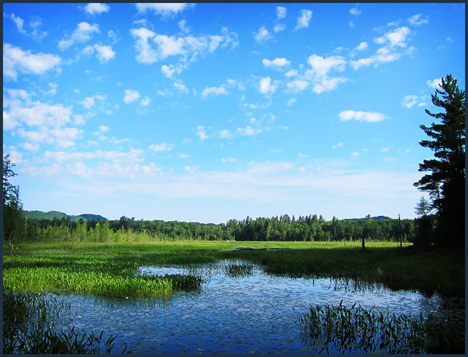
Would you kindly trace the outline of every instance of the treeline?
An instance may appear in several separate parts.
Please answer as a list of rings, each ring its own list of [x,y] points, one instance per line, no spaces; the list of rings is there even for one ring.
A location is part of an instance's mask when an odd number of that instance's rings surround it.
[[[345,220],[340,220],[334,217],[331,221],[325,221],[322,216],[313,215],[294,217],[286,214],[278,217],[237,220],[231,219],[225,224],[207,224],[191,222],[168,221],[156,220],[149,221],[130,219],[124,216],[117,220],[97,220],[73,222],[69,217],[56,218],[52,220],[44,219],[25,219],[24,231],[17,235],[15,240],[34,241],[106,242],[146,242],[184,240],[225,240],[248,241],[359,241],[364,238],[368,241],[399,241],[401,233],[402,242],[414,242],[417,221],[408,219],[399,220],[393,219],[384,219],[376,221],[369,214],[365,219],[353,221]]]

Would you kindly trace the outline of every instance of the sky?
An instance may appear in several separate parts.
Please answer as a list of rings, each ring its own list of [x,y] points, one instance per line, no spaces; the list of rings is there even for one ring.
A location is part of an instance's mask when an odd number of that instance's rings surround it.
[[[418,144],[427,137],[419,126],[435,122],[425,111],[441,112],[430,100],[442,78],[451,73],[465,90],[465,4],[320,4],[316,3],[282,4],[36,4],[3,4],[3,150],[16,165],[11,183],[19,186],[24,210],[59,211],[72,215],[94,213],[113,220],[125,216],[134,219],[218,223],[234,219],[317,214],[328,220],[384,215],[393,218],[416,218],[415,207],[422,196],[428,196],[413,186],[425,173],[418,172],[419,164],[433,157],[433,151]]]

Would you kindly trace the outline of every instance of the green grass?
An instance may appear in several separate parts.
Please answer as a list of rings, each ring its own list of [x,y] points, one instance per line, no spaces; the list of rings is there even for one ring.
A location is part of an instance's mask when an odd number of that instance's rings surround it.
[[[360,247],[360,242],[349,243],[333,242],[249,242],[191,241],[181,242],[136,244],[116,243],[24,243],[14,247],[4,246],[4,272],[3,289],[32,291],[61,290],[77,293],[85,293],[105,296],[146,297],[167,295],[175,291],[197,289],[203,282],[197,274],[162,276],[156,277],[137,275],[137,267],[164,264],[212,263],[221,259],[238,258],[264,265],[266,271],[273,274],[283,274],[291,276],[310,275],[317,277],[331,277],[343,282],[353,281],[363,286],[377,283],[396,289],[415,289],[429,295],[438,292],[450,295],[464,296],[465,262],[464,252],[443,251],[416,252],[410,247],[399,248],[396,243],[368,243],[364,252]],[[266,250],[233,250],[241,247],[266,248]]]
[[[303,314],[298,323],[302,327],[308,341],[312,346],[317,345],[321,348],[331,347],[336,350],[351,353],[431,353],[444,354],[448,353],[465,354],[465,323],[464,316],[451,315],[441,316],[431,313],[427,316],[397,315],[375,309],[367,310],[360,306],[347,308],[340,304],[338,307],[328,305],[324,306],[310,306],[308,313]]]

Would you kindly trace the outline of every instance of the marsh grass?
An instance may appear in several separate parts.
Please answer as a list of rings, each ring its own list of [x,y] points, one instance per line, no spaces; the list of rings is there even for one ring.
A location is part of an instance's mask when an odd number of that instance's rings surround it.
[[[252,276],[254,272],[253,266],[254,265],[243,262],[237,262],[233,264],[231,263],[230,263],[223,266],[224,273],[229,277],[243,277]]]
[[[427,316],[396,315],[380,311],[374,308],[367,310],[355,304],[350,308],[344,307],[341,303],[337,307],[328,305],[324,306],[310,306],[308,313],[303,314],[298,323],[303,329],[308,344],[323,349],[331,348],[345,353],[459,353],[465,353],[465,325],[464,316],[459,316],[448,314],[444,316],[431,313]]]
[[[439,251],[416,252],[411,246],[400,248],[394,243],[370,243],[366,245],[366,252],[361,251],[359,242],[347,242],[346,247],[340,242],[256,242],[192,241],[184,242],[135,244],[113,243],[26,243],[18,245],[19,249],[4,250],[4,290],[41,290],[60,289],[73,292],[112,296],[120,289],[135,297],[161,296],[184,288],[184,284],[174,284],[175,278],[154,277],[146,280],[136,276],[138,267],[171,264],[185,265],[194,264],[209,264],[224,259],[241,259],[264,265],[266,273],[291,277],[306,276],[353,280],[362,288],[380,284],[393,289],[417,290],[428,296],[437,293],[449,295],[464,296],[465,274],[465,259],[463,251]],[[234,250],[245,245],[254,248],[267,248],[263,250]],[[192,285],[185,277],[187,290]],[[168,279],[173,281],[171,289]]]
[[[56,298],[43,293],[23,293],[3,292],[3,354],[25,353],[32,354],[66,353],[81,354],[100,353],[102,342],[106,353],[110,353],[114,346],[113,342],[117,336],[111,335],[107,340],[103,340],[103,330],[98,337],[92,332],[88,334],[84,331],[80,333],[75,332],[74,327],[67,331],[62,326],[71,324],[71,319],[67,316],[71,305],[62,302],[58,302]],[[126,353],[126,346],[122,352]]]

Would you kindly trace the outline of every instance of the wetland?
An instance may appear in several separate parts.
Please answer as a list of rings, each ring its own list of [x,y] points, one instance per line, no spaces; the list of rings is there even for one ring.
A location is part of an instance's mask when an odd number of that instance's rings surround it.
[[[411,253],[402,248],[376,246],[363,253],[358,248],[329,245],[262,243],[253,244],[248,248],[238,242],[207,243],[201,244],[189,243],[131,245],[77,244],[24,244],[11,255],[4,256],[4,293],[21,294],[43,291],[44,301],[67,307],[65,317],[55,322],[54,329],[68,333],[72,331],[85,331],[113,343],[113,353],[196,353],[421,353],[460,352],[464,347],[464,273],[454,270],[465,261],[450,254],[433,258]],[[438,265],[439,274],[452,276],[441,285],[434,276],[432,287],[417,270],[402,279],[405,269],[410,269],[414,260]],[[106,353],[111,343],[99,344],[99,352]],[[449,344],[442,342],[449,336]]]

